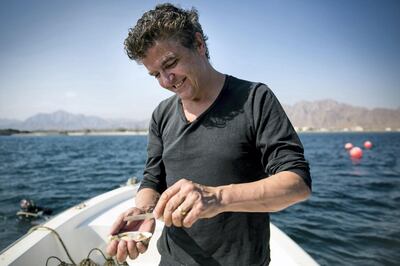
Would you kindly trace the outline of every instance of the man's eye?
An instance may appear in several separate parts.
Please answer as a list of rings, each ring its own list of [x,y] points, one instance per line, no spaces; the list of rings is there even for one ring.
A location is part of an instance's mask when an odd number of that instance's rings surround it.
[[[154,78],[158,79],[160,75],[159,73],[158,73],[154,75]]]
[[[175,66],[178,60],[174,60],[170,63],[169,63],[164,67],[169,68],[170,68]]]

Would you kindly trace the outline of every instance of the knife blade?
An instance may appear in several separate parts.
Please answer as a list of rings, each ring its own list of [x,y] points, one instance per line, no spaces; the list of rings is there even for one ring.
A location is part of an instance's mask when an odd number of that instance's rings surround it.
[[[145,220],[155,218],[153,213],[149,212],[150,213],[147,213],[135,215],[128,216],[124,218],[124,221],[128,222],[129,221],[134,221]]]

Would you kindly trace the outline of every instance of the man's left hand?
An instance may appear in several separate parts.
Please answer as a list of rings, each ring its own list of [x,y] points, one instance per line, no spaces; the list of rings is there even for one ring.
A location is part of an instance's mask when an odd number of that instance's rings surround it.
[[[181,179],[165,191],[161,196],[153,212],[156,218],[162,217],[166,226],[170,226],[173,225],[177,227],[191,227],[199,218],[211,218],[222,212],[221,203],[220,190],[216,187],[210,187],[201,185],[185,179]]]

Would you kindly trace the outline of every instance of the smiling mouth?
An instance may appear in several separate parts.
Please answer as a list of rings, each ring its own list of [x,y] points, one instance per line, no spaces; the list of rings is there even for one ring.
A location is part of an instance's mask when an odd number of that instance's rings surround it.
[[[183,79],[183,80],[178,83],[172,86],[176,89],[179,89],[183,84],[185,82],[186,78]]]

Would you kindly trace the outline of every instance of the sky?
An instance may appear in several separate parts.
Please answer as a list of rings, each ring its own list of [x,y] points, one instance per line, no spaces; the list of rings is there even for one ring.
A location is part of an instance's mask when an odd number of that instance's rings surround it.
[[[212,65],[220,72],[248,80],[266,83],[274,92],[282,104],[293,104],[300,101],[311,101],[331,99],[344,103],[370,108],[400,108],[400,1],[379,0],[271,0],[267,1],[170,1],[184,8],[195,7],[199,12],[203,30],[207,36]],[[123,43],[129,29],[134,26],[143,13],[163,1],[145,1],[57,0],[41,1],[1,0],[0,5],[0,118],[23,120],[38,113],[50,113],[61,109],[76,114],[93,115],[108,118],[148,119],[158,103],[172,94],[159,86],[156,80],[149,75],[145,67],[130,60],[124,50]]]

